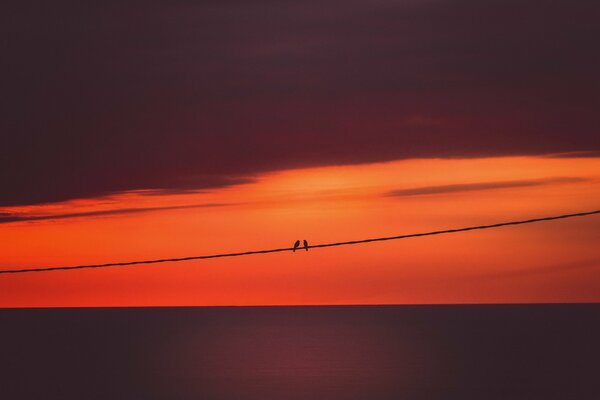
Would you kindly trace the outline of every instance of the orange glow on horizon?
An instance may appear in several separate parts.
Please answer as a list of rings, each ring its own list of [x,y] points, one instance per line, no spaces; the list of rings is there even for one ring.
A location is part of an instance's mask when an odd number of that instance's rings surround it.
[[[150,191],[131,192],[107,197],[36,206],[4,208],[0,211],[24,220],[0,225],[0,269],[124,261],[286,247],[298,239],[308,239],[312,244],[393,235],[600,209],[600,158],[498,157],[474,159],[419,159],[372,164],[289,170],[257,176],[255,182],[202,192],[173,194]],[[600,249],[600,217],[593,217],[435,237],[288,253],[130,267],[0,276],[0,307],[58,306],[231,305],[544,302],[600,302]]]

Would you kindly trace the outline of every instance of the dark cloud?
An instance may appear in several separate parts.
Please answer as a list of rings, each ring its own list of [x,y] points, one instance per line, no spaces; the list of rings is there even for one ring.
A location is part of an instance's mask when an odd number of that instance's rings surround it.
[[[498,181],[492,182],[484,182],[427,186],[395,190],[385,194],[388,196],[396,196],[400,197],[445,194],[451,193],[473,191],[492,190],[510,188],[514,188],[538,186],[552,184],[561,183],[584,182],[586,179],[573,177],[559,177],[555,178],[551,178],[532,180]]]
[[[530,154],[599,150],[597,109],[600,102],[600,54],[597,50],[599,2],[588,0],[543,3],[530,0],[454,1],[348,1],[341,5],[336,1],[107,1],[95,3],[63,0],[22,2],[8,0],[0,5],[1,63],[0,84],[0,205],[31,204],[102,195],[130,189],[183,190],[217,187],[257,173],[280,168],[366,162],[425,156],[472,156]]]
[[[6,223],[17,222],[37,221],[66,219],[86,217],[105,216],[142,213],[160,211],[203,208],[222,207],[231,206],[241,204],[239,203],[207,203],[203,204],[198,204],[175,206],[147,207],[127,208],[104,210],[84,212],[70,213],[47,215],[29,215],[14,213],[0,213],[0,224]]]

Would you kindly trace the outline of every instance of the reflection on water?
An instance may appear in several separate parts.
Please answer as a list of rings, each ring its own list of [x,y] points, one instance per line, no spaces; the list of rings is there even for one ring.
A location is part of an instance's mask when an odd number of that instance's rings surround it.
[[[594,367],[600,355],[600,305],[514,305],[510,306],[424,306],[173,308],[0,310],[2,374],[5,398],[118,399],[202,399],[218,398],[239,399],[379,399],[398,398],[421,399],[497,399],[600,398],[600,388]]]
[[[320,393],[335,397],[345,393],[344,397],[361,392],[366,395],[373,389],[421,387],[434,361],[429,353],[434,346],[425,346],[414,330],[409,328],[394,332],[368,318],[362,320],[342,308],[331,309],[294,307],[296,308],[239,309],[209,317],[210,323],[202,322],[170,338],[163,349],[164,363],[176,369],[169,375],[170,388],[180,394],[195,395],[205,394],[210,387],[214,392],[234,396],[253,393],[260,397],[270,394],[298,398]],[[378,314],[377,309],[371,308],[373,319]]]

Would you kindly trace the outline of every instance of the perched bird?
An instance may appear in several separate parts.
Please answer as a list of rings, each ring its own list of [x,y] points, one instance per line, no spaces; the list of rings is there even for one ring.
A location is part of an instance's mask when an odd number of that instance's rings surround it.
[[[303,240],[304,249],[307,251],[308,251],[308,244],[307,240]]]
[[[294,243],[293,252],[295,252],[297,248],[298,248],[300,244],[300,240],[298,240]]]

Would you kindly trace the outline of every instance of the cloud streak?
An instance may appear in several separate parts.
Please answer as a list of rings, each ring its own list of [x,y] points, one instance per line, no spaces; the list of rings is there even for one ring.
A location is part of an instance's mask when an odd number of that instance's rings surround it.
[[[437,195],[449,194],[474,191],[481,191],[514,188],[532,187],[563,183],[575,183],[587,181],[586,179],[577,177],[558,177],[554,178],[548,178],[532,180],[522,180],[500,181],[469,183],[428,186],[394,190],[386,193],[386,196],[397,197]]]
[[[207,203],[203,204],[198,204],[174,206],[149,207],[127,208],[73,213],[69,213],[46,215],[28,215],[13,213],[0,213],[0,224],[18,222],[42,221],[53,220],[69,219],[87,217],[108,216],[134,214],[161,211],[179,210],[205,208],[222,207],[232,206],[242,204],[240,203]]]
[[[600,259],[591,259],[589,260],[574,261],[535,267],[525,267],[518,269],[510,269],[506,270],[483,273],[478,277],[501,278],[510,278],[525,277],[558,273],[590,269],[600,269]]]

